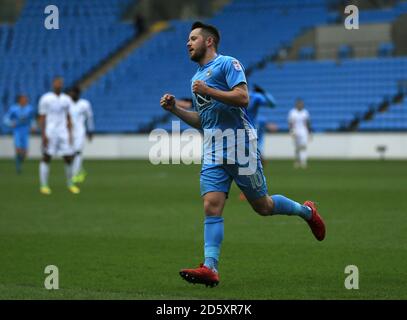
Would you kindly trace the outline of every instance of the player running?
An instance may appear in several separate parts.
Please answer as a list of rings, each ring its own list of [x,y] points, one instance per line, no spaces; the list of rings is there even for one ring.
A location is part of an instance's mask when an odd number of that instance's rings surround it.
[[[307,147],[309,135],[311,133],[310,116],[308,111],[304,107],[304,103],[302,99],[297,99],[295,107],[289,113],[288,117],[289,129],[293,139],[295,150],[295,157],[294,168],[301,168],[305,169],[307,166]]]
[[[9,127],[13,129],[13,133],[15,148],[15,161],[16,171],[19,175],[22,171],[22,165],[26,157],[29,144],[29,137],[32,124],[35,114],[34,108],[28,104],[28,100],[27,96],[23,95],[19,95],[17,98],[16,104],[12,105],[4,117],[4,124]]]
[[[195,128],[204,129],[205,134],[218,129],[224,132],[229,129],[237,134],[243,129],[246,135],[243,139],[235,139],[237,149],[242,148],[250,150],[250,144],[257,139],[254,127],[247,113],[246,107],[249,103],[249,97],[244,70],[239,61],[232,57],[218,54],[217,49],[220,38],[218,30],[214,27],[196,21],[192,26],[187,45],[190,59],[199,64],[198,69],[191,81],[191,87],[195,111],[189,111],[179,107],[174,96],[168,93],[163,95],[160,101],[161,106]],[[303,218],[308,224],[316,238],[321,241],[325,236],[325,226],[313,202],[307,201],[302,205],[281,195],[269,196],[258,152],[252,153],[251,159],[257,164],[255,172],[250,175],[240,173],[244,165],[239,159],[235,164],[225,163],[229,158],[228,154],[223,154],[223,163],[215,163],[206,160],[208,154],[216,157],[216,151],[212,150],[212,145],[207,146],[204,134],[204,159],[201,172],[200,182],[205,214],[204,229],[204,262],[197,268],[180,270],[180,276],[189,282],[213,286],[219,284],[218,264],[221,245],[224,233],[224,221],[222,217],[223,210],[231,184],[233,180],[244,193],[253,209],[262,216],[281,215],[294,215]]]
[[[72,144],[73,142],[71,118],[69,112],[72,102],[71,98],[66,94],[62,92],[63,84],[63,79],[58,77],[53,80],[53,91],[46,93],[40,98],[38,110],[39,116],[39,121],[42,138],[42,148],[43,156],[39,166],[40,182],[40,193],[47,195],[52,194],[48,184],[48,180],[50,168],[50,162],[52,157],[61,154],[65,162],[65,170],[68,190],[76,195],[80,192],[79,188],[72,183],[72,169],[73,151]]]
[[[85,137],[87,137],[90,142],[92,140],[94,128],[93,113],[91,105],[89,101],[80,97],[81,91],[79,87],[74,87],[68,92],[73,101],[70,111],[73,127],[73,146],[74,150],[73,171],[73,183],[82,183],[86,177],[86,172],[83,168],[83,159],[82,152],[84,147]]]

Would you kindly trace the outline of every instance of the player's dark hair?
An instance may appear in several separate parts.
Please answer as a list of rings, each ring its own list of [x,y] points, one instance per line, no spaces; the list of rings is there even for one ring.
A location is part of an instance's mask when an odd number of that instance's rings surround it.
[[[206,37],[210,36],[213,37],[215,46],[215,49],[217,49],[220,41],[220,34],[217,28],[212,25],[206,24],[199,21],[197,21],[192,24],[191,31],[198,28],[201,28],[205,36]]]
[[[15,100],[16,104],[17,103],[19,102],[21,98],[25,96],[24,94],[17,94]]]

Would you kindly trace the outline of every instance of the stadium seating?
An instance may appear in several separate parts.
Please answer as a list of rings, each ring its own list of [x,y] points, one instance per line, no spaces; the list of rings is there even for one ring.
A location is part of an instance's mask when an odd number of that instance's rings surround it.
[[[187,56],[186,41],[192,21],[171,21],[171,28],[157,35],[123,61],[119,65],[104,76],[87,91],[87,95],[98,108],[95,121],[100,132],[128,132],[141,131],[148,124],[162,117],[166,114],[159,106],[159,99],[164,90],[174,93],[177,97],[191,97],[189,81],[196,69],[194,63],[190,62]],[[260,60],[266,55],[276,51],[283,45],[288,45],[294,37],[307,28],[323,23],[328,19],[326,1],[320,0],[307,1],[293,0],[271,2],[264,0],[247,1],[237,0],[228,5],[208,22],[218,26],[222,34],[227,35],[221,39],[220,53],[227,55],[236,55],[247,68]],[[165,124],[157,124],[157,127],[171,127],[171,117]],[[242,21],[252,21],[246,24],[242,28]],[[301,19],[305,14],[308,19]]]
[[[359,130],[364,131],[384,131],[407,130],[407,98],[403,103],[391,105],[389,109],[385,112],[376,114],[372,120],[362,122],[359,127]]]
[[[21,16],[14,26],[4,25],[0,27],[0,116],[13,101],[18,92],[26,92],[34,105],[40,95],[49,89],[52,76],[62,74],[69,86],[97,65],[133,36],[135,26],[119,22],[120,13],[134,0],[57,0],[52,2],[60,9],[60,30],[45,30],[44,25],[44,7],[50,2],[46,0],[27,0]],[[345,46],[339,54],[342,61],[339,65],[334,61],[314,61],[315,49],[305,46],[299,55],[302,61],[288,62],[281,65],[269,64],[264,69],[253,72],[249,78],[249,85],[256,83],[271,91],[278,101],[278,109],[261,109],[261,115],[278,124],[281,130],[287,130],[286,116],[296,97],[302,97],[311,113],[315,131],[335,131],[397,91],[397,81],[405,79],[407,69],[406,58],[391,58],[395,49],[392,43],[383,43],[377,49],[379,58],[350,60],[352,53]],[[83,95],[93,103],[97,131],[103,133],[148,131],[151,127],[171,129],[171,121],[175,120],[159,107],[159,98],[166,91],[174,93],[178,97],[190,98],[190,79],[197,67],[187,57],[186,40],[192,21],[172,20],[169,29],[155,35],[88,88]],[[291,43],[294,38],[311,27],[338,21],[338,13],[329,11],[329,4],[338,1],[312,0],[234,0],[223,8],[217,15],[206,21],[220,27],[222,38],[219,53],[237,56],[247,69]],[[383,10],[364,10],[360,12],[361,23],[390,21],[407,11],[407,2],[399,2],[394,7]],[[370,122],[364,129],[373,128]],[[188,127],[182,123],[183,130]]]
[[[4,25],[0,26],[0,109],[2,113],[14,100],[17,93],[24,92],[28,95],[32,103],[36,104],[38,97],[50,88],[52,76],[61,75],[65,78],[66,85],[69,86],[88,72],[134,35],[134,26],[119,22],[120,14],[133,0],[90,0],[86,1],[76,0],[65,1],[61,0],[52,1],[59,9],[59,30],[47,30],[44,26],[45,15],[44,10],[50,1],[44,0],[27,0],[20,17],[14,26]]]
[[[316,131],[333,131],[348,123],[355,117],[362,115],[372,105],[380,103],[386,96],[395,94],[397,90],[397,80],[403,78],[405,73],[405,59],[377,59],[344,60],[340,66],[333,61],[308,61],[287,63],[281,68],[276,65],[270,65],[266,69],[253,73],[248,82],[263,85],[275,95],[280,105],[276,110],[265,109],[261,111],[262,115],[277,123],[282,131],[287,130],[286,116],[296,97],[303,97],[313,116],[313,126]],[[99,108],[96,117],[97,129],[103,132],[137,132],[150,130],[153,123],[155,127],[171,130],[171,121],[176,120],[174,116],[168,116],[159,106],[159,97],[166,91],[174,93],[178,97],[190,97],[189,81],[196,67],[187,59],[185,45],[191,21],[172,21],[170,29],[157,35],[133,53],[116,68],[107,74],[97,83],[90,88],[87,94]],[[291,42],[294,37],[307,28],[328,22],[331,18],[324,1],[275,1],[257,0],[251,1],[237,0],[224,8],[217,16],[207,21],[218,26],[222,34],[228,34],[221,39],[220,53],[225,54],[236,54],[247,68],[268,54]],[[242,21],[257,21],[242,27]],[[351,52],[346,51],[341,58],[349,57]],[[183,122],[181,129],[189,128]],[[163,55],[172,58],[163,60]],[[308,19],[298,19],[306,15]],[[403,64],[402,68],[397,67],[399,63]]]
[[[389,22],[393,21],[401,15],[407,13],[407,2],[402,2],[400,1],[394,6],[386,8],[373,9],[365,10],[361,10],[359,14],[359,23],[378,23]]]
[[[367,111],[371,105],[377,105],[387,97],[395,95],[398,91],[398,82],[406,78],[407,70],[407,57],[398,58],[380,58],[350,59],[344,60],[339,64],[333,60],[320,61],[288,62],[280,66],[276,64],[269,65],[264,69],[253,74],[250,79],[251,84],[259,84],[272,93],[277,101],[278,105],[276,109],[261,108],[260,115],[277,124],[282,131],[288,130],[287,119],[288,111],[292,108],[297,97],[303,98],[306,106],[310,110],[314,131],[336,131],[344,124]]]

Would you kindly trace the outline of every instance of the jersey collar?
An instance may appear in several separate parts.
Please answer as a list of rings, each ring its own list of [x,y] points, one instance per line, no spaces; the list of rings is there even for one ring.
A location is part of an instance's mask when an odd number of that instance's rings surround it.
[[[222,56],[220,54],[216,54],[215,58],[210,61],[206,64],[202,66],[199,67],[200,72],[201,71],[203,70],[212,64],[220,57]]]

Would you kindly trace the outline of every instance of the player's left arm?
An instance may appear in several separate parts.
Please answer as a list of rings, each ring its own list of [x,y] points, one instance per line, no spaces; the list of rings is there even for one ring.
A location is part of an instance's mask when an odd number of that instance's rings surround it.
[[[312,133],[312,129],[310,116],[308,112],[307,110],[307,112],[306,125],[309,133],[311,134]]]
[[[246,83],[240,83],[232,88],[233,89],[229,91],[225,91],[217,89],[207,86],[205,82],[200,80],[198,80],[193,83],[192,89],[194,93],[198,94],[211,96],[214,99],[228,105],[239,107],[247,107],[249,103],[249,96],[248,89]]]
[[[67,126],[69,139],[69,143],[72,144],[73,142],[72,125],[72,119],[70,114],[69,111],[66,113],[67,121]]]
[[[88,140],[91,141],[93,137],[93,133],[95,128],[94,121],[93,111],[90,103],[89,102],[87,109],[86,115],[87,133]]]
[[[260,104],[264,106],[267,106],[271,108],[275,108],[277,104],[276,100],[273,95],[257,85],[255,85],[255,92],[258,92],[260,97]]]

